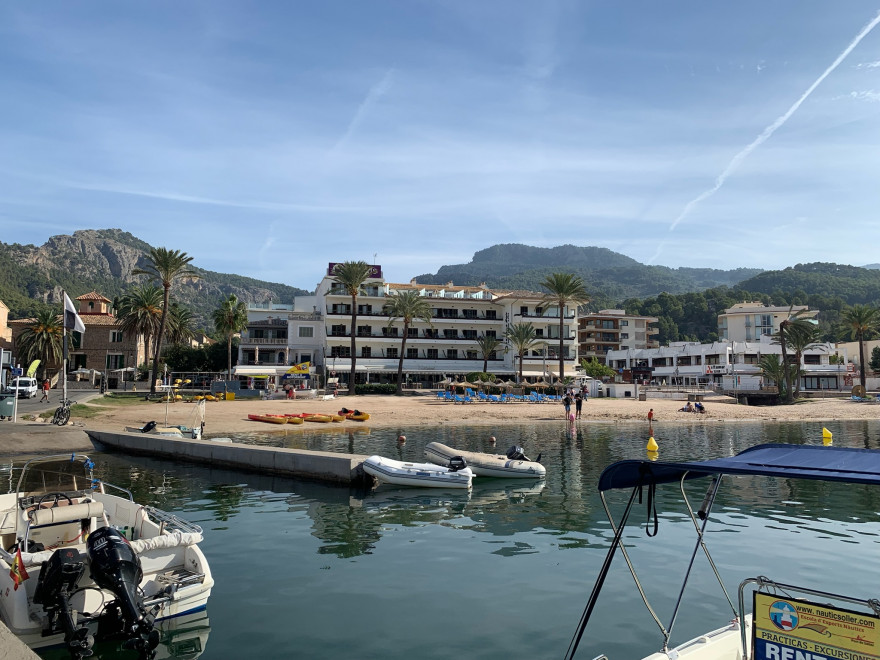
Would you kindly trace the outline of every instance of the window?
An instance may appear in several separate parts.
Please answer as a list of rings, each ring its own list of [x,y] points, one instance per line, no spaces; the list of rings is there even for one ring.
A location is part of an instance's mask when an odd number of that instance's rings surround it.
[[[520,309],[520,315],[525,316],[529,315],[528,314],[528,307],[526,306],[521,306]]]
[[[331,336],[346,336],[346,325],[332,325],[331,328]]]
[[[398,337],[398,328],[394,327],[389,327],[385,326],[387,327],[383,327],[382,332],[383,336],[388,337]]]
[[[457,331],[454,329],[445,329],[444,328],[443,333],[444,338],[449,339],[456,339],[457,337]]]
[[[358,314],[361,315],[361,314],[366,315],[371,315],[372,313],[372,305],[358,305]]]
[[[249,330],[249,338],[260,339],[265,338],[265,330],[261,328],[254,328]]]
[[[538,338],[543,338],[544,336],[544,329],[542,328],[536,328],[535,331],[535,337]]]
[[[417,359],[418,357],[418,349],[416,348],[407,348],[406,351],[406,358],[409,359]]]
[[[117,369],[125,367],[124,360],[124,354],[108,354],[106,357],[106,369]]]
[[[427,338],[438,338],[439,336],[439,330],[437,329],[425,329],[424,332],[424,337]]]
[[[535,310],[535,314],[538,316],[542,316],[543,314],[543,308],[541,307],[536,307]]]
[[[123,331],[110,331],[110,343],[121,343],[123,340]]]
[[[483,334],[487,337],[497,338],[496,335],[496,331],[492,330],[488,330]]]
[[[426,351],[426,355],[428,359],[439,359],[439,353],[438,349],[427,349]]]
[[[82,354],[71,355],[73,369],[86,368],[86,355]]]
[[[407,329],[407,337],[418,337],[418,329],[416,328],[411,327]]]
[[[497,314],[496,310],[487,310],[485,313],[485,318],[488,319],[497,319]]]
[[[456,349],[450,349],[446,351],[446,357],[449,359],[457,359],[458,357],[458,350]]]
[[[820,355],[816,354],[814,355],[803,355],[804,365],[817,365],[821,364]]]
[[[311,354],[309,353],[300,353],[299,359],[299,363],[306,362],[311,362]]]
[[[467,310],[463,310],[463,314],[464,318],[470,319],[474,319],[477,318],[477,310],[465,309]]]
[[[621,327],[625,327],[628,326],[629,322],[626,320],[622,320],[619,322]]]
[[[81,348],[82,342],[82,334],[76,330],[71,332],[72,341],[71,345],[73,349],[77,349]]]
[[[477,352],[478,351],[472,350],[467,350],[466,353],[466,359],[473,360],[474,360],[478,359]]]
[[[620,339],[628,339],[629,337],[628,333],[621,333],[620,335]]]
[[[94,302],[90,302],[89,301],[88,306],[89,311],[92,311],[94,308]]]
[[[477,331],[475,330],[470,329],[466,329],[462,331],[463,337],[466,339],[477,339]]]
[[[310,338],[314,336],[314,328],[310,326],[300,326],[298,329],[298,336],[301,338]]]
[[[331,357],[350,357],[351,355],[350,346],[335,346],[331,348]]]
[[[396,348],[388,348],[386,352],[386,357],[395,359],[398,358],[398,349]]]
[[[371,326],[357,326],[357,333],[358,337],[371,336],[372,333],[371,330]]]
[[[361,348],[361,357],[367,358],[371,357],[371,347],[367,346]]]

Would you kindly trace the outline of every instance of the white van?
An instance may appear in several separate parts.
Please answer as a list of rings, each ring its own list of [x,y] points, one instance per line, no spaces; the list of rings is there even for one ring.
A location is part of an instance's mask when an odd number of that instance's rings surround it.
[[[25,377],[19,377],[13,379],[7,389],[9,393],[17,392],[18,398],[32,398],[36,396],[39,390],[37,381],[35,378]]]

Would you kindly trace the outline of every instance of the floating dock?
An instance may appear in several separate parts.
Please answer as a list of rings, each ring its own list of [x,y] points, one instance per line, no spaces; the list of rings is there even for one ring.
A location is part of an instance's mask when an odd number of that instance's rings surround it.
[[[372,484],[373,478],[362,470],[362,463],[368,456],[261,446],[236,443],[189,439],[153,434],[86,430],[87,434],[98,450],[112,450],[139,455],[161,457],[193,462],[203,465],[225,466],[264,473],[333,482],[343,484]]]

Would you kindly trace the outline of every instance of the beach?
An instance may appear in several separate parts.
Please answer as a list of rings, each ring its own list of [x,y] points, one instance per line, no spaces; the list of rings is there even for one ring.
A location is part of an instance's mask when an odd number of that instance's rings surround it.
[[[566,421],[562,403],[451,403],[439,400],[432,393],[428,395],[402,396],[343,396],[330,400],[246,400],[205,402],[205,437],[252,431],[270,432],[284,428],[289,432],[294,429],[248,420],[248,414],[319,413],[334,413],[344,407],[368,412],[371,416],[367,422],[343,421],[333,427],[356,427],[393,428],[404,434],[425,425],[491,425],[554,422]],[[743,421],[821,421],[875,419],[880,418],[880,404],[857,402],[842,398],[806,399],[792,405],[766,406],[743,406],[730,397],[708,396],[703,400],[707,411],[703,414],[679,411],[686,401],[655,398],[640,401],[632,399],[591,398],[583,404],[582,417],[576,423],[627,421],[647,420],[649,410],[654,409],[654,424],[687,422],[698,424]],[[144,403],[143,405],[102,408],[96,416],[74,422],[87,428],[122,431],[125,426],[140,426],[152,419],[164,424],[166,407],[163,403]],[[168,405],[168,423],[192,425],[196,410],[195,403],[176,402]],[[102,401],[98,398],[90,403],[99,407]],[[310,428],[313,424],[303,424],[296,428]]]

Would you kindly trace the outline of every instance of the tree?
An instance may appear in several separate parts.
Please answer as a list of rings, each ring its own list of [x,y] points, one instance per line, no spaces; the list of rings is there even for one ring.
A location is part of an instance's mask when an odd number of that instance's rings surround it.
[[[62,348],[63,328],[58,313],[50,309],[39,310],[31,324],[24,328],[16,341],[18,356],[28,363],[36,359],[40,359],[44,375],[49,363],[59,363],[63,354]]]
[[[333,272],[333,279],[342,286],[346,294],[351,295],[351,343],[350,347],[351,359],[348,394],[355,395],[356,355],[356,333],[357,311],[357,299],[366,280],[372,276],[372,267],[364,261],[347,261],[335,265]]]
[[[595,379],[600,380],[604,378],[613,378],[616,374],[615,370],[612,368],[599,362],[597,358],[594,355],[589,361],[585,358],[582,358],[580,362],[585,374]]]
[[[789,309],[785,319],[780,322],[778,331],[773,336],[773,342],[780,344],[783,365],[789,365],[788,348],[795,335],[806,333],[806,327],[812,327],[808,319],[801,317],[805,310],[800,310],[792,315],[793,304]],[[784,369],[785,385],[785,391],[784,402],[788,404],[792,403],[794,391],[791,381],[799,379],[800,364],[799,361],[794,370],[788,368]]]
[[[233,335],[247,328],[248,321],[246,304],[238,299],[236,295],[231,294],[212,314],[212,318],[216,332],[221,334],[227,339],[227,380],[231,380],[232,358],[232,343]]]
[[[547,276],[541,285],[549,292],[544,298],[544,302],[556,305],[558,309],[559,321],[559,378],[564,379],[564,312],[566,305],[572,304],[576,306],[589,302],[589,297],[585,289],[583,280],[578,276],[572,273],[552,273]]]
[[[869,364],[870,367],[875,374],[880,372],[880,346],[876,346],[872,349],[871,358]]]
[[[403,332],[399,357],[397,377],[397,395],[402,394],[403,386],[402,374],[406,343],[410,327],[415,319],[420,319],[432,326],[432,308],[428,301],[419,295],[418,291],[414,290],[398,291],[390,297],[383,307],[383,312],[389,316],[389,328],[396,319],[403,320]]]
[[[496,337],[489,335],[484,335],[475,340],[483,358],[483,372],[488,374],[488,361],[493,354],[500,348],[503,349],[501,340]]]
[[[799,319],[788,326],[788,346],[794,350],[796,360],[795,381],[794,393],[795,397],[799,396],[801,376],[803,372],[802,368],[803,358],[803,354],[806,350],[817,347],[821,344],[819,328],[810,321],[803,319]]]
[[[195,337],[194,318],[192,312],[175,301],[172,301],[169,312],[167,332],[168,342],[176,345],[190,342]]]
[[[858,341],[859,345],[860,383],[863,389],[866,384],[866,365],[864,350],[864,341],[871,338],[880,326],[880,310],[868,305],[858,304],[845,311],[842,316],[845,323],[848,327],[848,332],[851,338]]]
[[[168,321],[170,292],[171,287],[176,280],[185,278],[199,279],[199,275],[188,266],[194,258],[188,256],[185,252],[160,247],[158,248],[151,248],[148,257],[148,263],[145,268],[137,268],[132,271],[132,275],[146,275],[152,280],[160,282],[163,288],[163,300],[162,313],[158,331],[153,359],[153,374],[157,374],[159,358],[161,351],[163,338]],[[156,393],[156,380],[154,376],[150,384],[150,393]]]
[[[158,333],[161,320],[163,293],[161,288],[152,284],[135,284],[116,302],[117,316],[121,329],[134,335],[143,335],[146,353],[148,360],[151,353],[151,341]]]
[[[535,327],[530,323],[522,322],[510,325],[505,333],[505,337],[510,341],[519,359],[520,366],[518,379],[521,383],[523,376],[523,355],[539,343],[536,338]]]
[[[761,357],[759,365],[762,375],[766,381],[774,383],[779,389],[780,395],[783,395],[786,381],[785,370],[779,355],[773,354],[769,354]]]

